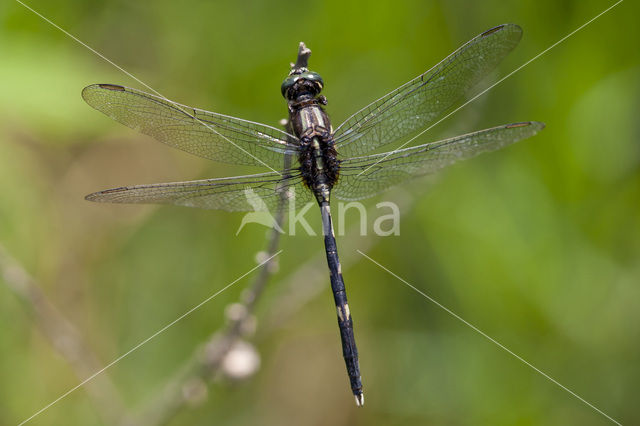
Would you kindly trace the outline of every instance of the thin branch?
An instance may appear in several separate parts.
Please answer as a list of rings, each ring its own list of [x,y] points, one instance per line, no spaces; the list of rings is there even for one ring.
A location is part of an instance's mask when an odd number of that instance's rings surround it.
[[[239,302],[229,305],[225,311],[234,313],[228,316],[228,323],[223,330],[213,333],[207,342],[198,346],[191,356],[168,382],[161,391],[139,410],[134,417],[135,421],[127,420],[122,426],[137,425],[145,425],[152,426],[165,424],[172,419],[182,406],[190,402],[190,396],[187,389],[190,384],[199,383],[203,385],[214,377],[221,369],[222,363],[233,348],[247,333],[249,323],[253,320],[253,313],[257,304],[270,277],[276,270],[276,259],[271,259],[260,270],[252,285],[244,292]],[[280,234],[285,218],[285,208],[287,200],[287,193],[283,190],[280,194],[280,198],[275,220],[277,225],[269,232],[266,251],[263,257],[270,258],[274,256],[279,246]],[[291,155],[285,155],[284,170],[290,169],[291,161]]]
[[[302,72],[307,69],[308,65],[308,60],[311,54],[311,50],[307,48],[304,42],[300,42],[299,46],[297,59],[296,63],[292,66],[293,70],[292,71],[293,73],[298,72]]]
[[[16,294],[33,316],[35,323],[40,331],[50,342],[53,348],[68,362],[78,379],[83,380],[103,367],[99,360],[84,341],[81,334],[55,307],[48,299],[36,282],[16,260],[8,254],[7,250],[0,244],[0,276],[8,288]],[[87,392],[103,421],[107,424],[115,424],[122,421],[127,415],[127,410],[116,387],[106,374],[102,374],[99,378],[86,384]]]
[[[273,270],[272,266],[267,264],[237,305],[240,309],[235,310],[241,314],[232,320],[223,331],[214,333],[208,341],[197,348],[173,377],[155,397],[135,416],[137,425],[155,426],[165,424],[185,405],[190,402],[186,390],[190,384],[197,383],[204,384],[211,380],[220,369],[225,357],[233,347],[243,336],[243,331],[252,317],[255,306]],[[282,295],[276,299],[277,304],[265,320],[265,325],[260,333],[259,340],[263,340],[284,325],[311,300],[327,289],[327,281],[326,260],[321,250],[318,254],[297,268],[280,287]],[[342,242],[341,263],[346,269],[362,259],[355,250],[368,251],[383,239],[375,235],[368,235],[353,239],[360,226],[353,225],[348,231]],[[267,256],[272,255],[277,249],[280,235],[274,228],[269,237]],[[405,196],[398,199],[396,203],[401,212],[408,211],[413,201],[413,197]],[[276,220],[281,228],[284,221],[284,212],[281,208]],[[370,217],[374,212],[374,207],[367,212]]]
[[[212,334],[208,341],[198,346],[189,358],[172,378],[166,384],[163,389],[137,412],[132,423],[126,422],[122,425],[163,425],[172,419],[182,406],[190,402],[190,396],[186,390],[189,384],[196,383],[205,383],[211,380],[221,368],[223,362],[236,343],[246,334],[247,326],[253,318],[252,314],[259,299],[270,277],[275,269],[274,258],[262,267],[250,288],[244,292],[240,302],[227,306],[228,313],[233,306],[235,315],[231,316],[225,328]],[[266,254],[267,258],[273,256],[278,248],[280,233],[274,228],[270,233]],[[283,222],[283,212],[277,214],[276,221],[281,228]]]

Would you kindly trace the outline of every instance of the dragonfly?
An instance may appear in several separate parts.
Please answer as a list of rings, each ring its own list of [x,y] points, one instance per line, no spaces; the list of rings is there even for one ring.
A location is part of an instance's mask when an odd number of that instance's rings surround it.
[[[297,59],[281,86],[281,92],[287,103],[289,119],[284,129],[179,104],[165,98],[115,84],[93,84],[83,89],[82,96],[89,105],[117,121],[170,146],[210,160],[241,165],[266,166],[271,171],[242,176],[118,187],[89,194],[85,199],[97,202],[124,203],[154,203],[233,211],[252,211],[257,196],[265,209],[276,211],[294,202],[316,202],[320,209],[325,248],[331,287],[336,307],[343,354],[351,389],[358,406],[365,404],[352,316],[349,307],[333,228],[330,204],[331,195],[340,200],[357,200],[370,197],[414,177],[432,174],[453,163],[485,152],[497,150],[534,135],[545,127],[543,123],[534,121],[516,122],[420,145],[405,147],[428,129],[447,112],[451,111],[520,41],[523,30],[516,24],[503,24],[490,29],[474,37],[432,68],[359,110],[334,129],[325,110],[326,97],[320,94],[324,86],[322,76],[308,69],[309,48],[300,42]],[[377,152],[380,147],[404,141],[399,148],[386,152]]]

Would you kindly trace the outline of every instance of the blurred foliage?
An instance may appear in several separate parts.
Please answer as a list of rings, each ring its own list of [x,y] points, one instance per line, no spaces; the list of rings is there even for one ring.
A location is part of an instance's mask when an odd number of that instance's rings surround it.
[[[637,385],[640,380],[640,141],[640,71],[638,3],[628,1],[604,15],[429,132],[432,138],[523,120],[543,120],[548,126],[540,135],[508,149],[461,164],[444,173],[427,192],[422,180],[408,187],[414,208],[404,213],[400,236],[380,238],[369,255],[625,425],[640,423]],[[235,237],[242,215],[171,207],[98,205],[83,201],[84,194],[117,185],[236,175],[246,170],[201,160],[151,141],[93,111],[80,99],[80,90],[92,82],[110,82],[145,88],[17,3],[0,4],[0,240],[36,279],[50,299],[80,329],[105,365],[255,265],[255,253],[265,248],[265,228],[251,224]],[[283,1],[207,2],[162,0],[150,3],[117,1],[39,0],[27,4],[163,94],[179,102],[274,125],[287,111],[278,90],[301,39],[314,51],[309,65],[323,76],[334,123],[436,63],[472,36],[505,21],[523,26],[524,38],[493,78],[506,74],[614,3],[598,1],[513,1],[289,2]],[[599,425],[609,421],[364,258],[345,273],[360,351],[367,405],[357,410],[349,393],[329,288],[301,310],[282,330],[258,342],[263,367],[253,379],[238,385],[212,384],[205,403],[181,411],[171,425],[239,424],[380,425],[422,424]],[[20,422],[79,383],[67,364],[39,333],[23,305],[5,286],[0,287],[0,425]],[[223,323],[223,311],[251,280],[246,278],[108,370],[131,408],[153,396],[200,342]],[[323,249],[320,237],[284,237],[279,272],[272,280],[258,310],[258,320],[278,304],[279,284],[299,264]],[[32,425],[101,424],[88,397],[80,388],[37,417]]]

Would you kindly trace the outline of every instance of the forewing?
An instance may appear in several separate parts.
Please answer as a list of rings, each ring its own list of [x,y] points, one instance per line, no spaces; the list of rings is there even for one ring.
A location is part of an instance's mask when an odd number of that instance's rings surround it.
[[[504,24],[486,31],[469,41],[433,68],[403,85],[357,112],[338,127],[333,135],[338,152],[346,157],[359,156],[364,155],[386,144],[402,140],[426,128],[453,106],[474,86],[496,66],[518,43],[522,35],[522,29],[514,24]]]
[[[108,84],[94,84],[83,89],[82,96],[89,105],[122,124],[148,135],[163,143],[201,157],[225,163],[265,166],[275,170],[282,170],[284,153],[293,154],[297,153],[298,147],[289,141],[296,141],[295,137],[274,127],[237,118],[198,109],[175,103],[166,99],[123,86]]]
[[[493,151],[534,135],[544,128],[544,124],[539,122],[524,122],[500,126],[471,133],[436,142],[390,152],[344,160],[341,164],[340,178],[332,193],[339,199],[346,200],[356,200],[372,196],[408,179],[417,176],[431,174],[457,161],[470,158],[484,152]]]
[[[301,185],[301,178],[297,169],[290,174],[268,173],[236,177],[143,185],[110,189],[90,194],[85,197],[88,201],[119,203],[148,204],[170,204],[207,209],[234,211],[275,211],[294,202],[297,207],[301,207],[311,200],[312,196],[309,190]],[[284,205],[280,203],[281,192],[285,195]]]

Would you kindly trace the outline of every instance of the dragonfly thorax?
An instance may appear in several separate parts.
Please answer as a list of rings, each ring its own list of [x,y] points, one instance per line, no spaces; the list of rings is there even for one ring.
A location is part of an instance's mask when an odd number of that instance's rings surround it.
[[[324,201],[328,202],[331,189],[337,181],[339,173],[339,161],[335,150],[330,120],[321,105],[326,105],[326,98],[318,95],[322,89],[324,83],[318,73],[310,72],[305,68],[292,71],[282,85],[283,96],[287,99],[289,108],[289,117],[292,131],[299,140],[299,154],[300,171],[303,183],[313,192],[320,203]]]

